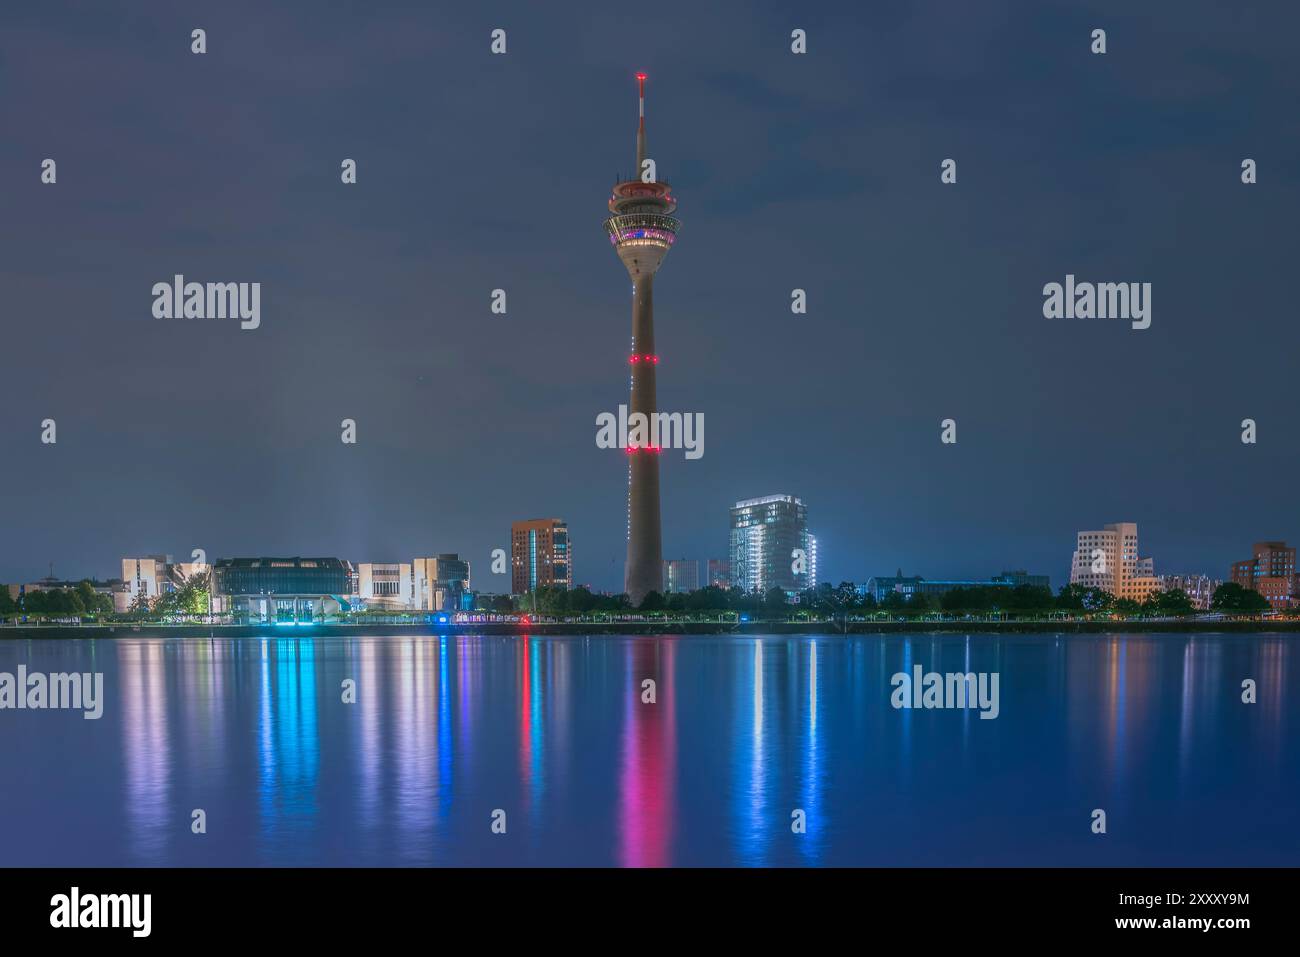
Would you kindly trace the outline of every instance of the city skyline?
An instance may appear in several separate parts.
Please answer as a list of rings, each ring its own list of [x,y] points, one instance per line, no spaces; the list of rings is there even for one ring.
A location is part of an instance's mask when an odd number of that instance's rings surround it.
[[[1257,580],[1266,583],[1261,590],[1270,600],[1286,598],[1289,588],[1293,600],[1300,600],[1300,575],[1296,574],[1295,549],[1279,538],[1253,541],[1254,559],[1200,568],[1189,568],[1155,556],[1133,557],[1105,574],[1077,574],[1080,564],[1096,556],[1083,551],[1099,544],[1110,561],[1124,546],[1093,541],[1101,532],[1080,531],[1065,575],[1041,574],[1028,566],[1015,573],[1017,562],[1001,563],[998,578],[1017,573],[1034,580],[1046,578],[1053,593],[1072,583],[1111,592],[1117,598],[1142,598],[1148,593],[1203,579],[1199,584],[1233,582],[1255,589]],[[478,572],[477,587],[467,587],[474,559],[454,553],[439,553],[438,560],[451,559],[465,566],[466,590],[482,594],[526,594],[538,587],[588,588],[594,593],[617,595],[619,590],[600,587],[582,577],[574,560],[569,525],[564,519],[552,518],[512,522],[509,570],[503,574]],[[142,563],[172,563],[185,576],[202,569],[202,561],[172,562],[173,552],[146,551],[134,558],[119,558],[115,567],[122,568],[122,579],[93,572],[68,575],[56,574],[55,562],[46,562],[48,575],[37,578],[24,573],[0,581],[11,586],[55,580],[63,583],[129,581],[128,562],[137,568],[134,577],[142,577]],[[962,583],[974,585],[989,582],[992,566],[981,569],[974,575],[954,575],[932,560],[918,568],[896,565],[896,573],[900,578],[922,580],[932,585]],[[716,583],[701,574],[701,569],[731,566],[729,559],[680,555],[663,560],[664,595],[683,589],[669,587],[669,565],[694,565],[689,573],[701,588]],[[815,585],[835,588],[846,582],[865,589],[873,580],[891,578],[888,561],[845,578],[816,577]],[[433,558],[402,562],[365,560],[344,553],[330,552],[356,565],[390,569],[395,582],[424,561],[437,562]],[[1136,539],[1137,522],[1107,523],[1119,539],[1127,533]],[[313,554],[299,549],[275,557],[303,558]],[[746,500],[730,508],[733,518],[738,508],[762,500]],[[545,570],[540,577],[529,577],[529,566]],[[488,555],[480,567],[488,569],[498,556]],[[557,573],[549,569],[558,554],[562,568]],[[268,554],[255,549],[231,554],[237,555]],[[212,560],[212,565],[231,559],[221,555]],[[792,496],[776,495],[766,498],[790,500]],[[736,587],[730,567],[727,579]],[[1263,562],[1268,564],[1261,571],[1253,570]],[[1129,587],[1131,578],[1141,587]],[[151,567],[145,577],[155,575]]]
[[[626,355],[627,284],[600,252],[592,189],[617,180],[627,147],[628,82],[637,68],[654,78],[659,174],[691,198],[690,243],[660,301],[663,404],[709,415],[710,449],[698,462],[663,454],[663,554],[720,558],[724,509],[745,496],[788,489],[816,507],[822,580],[855,580],[896,568],[974,579],[1002,567],[1032,567],[1065,582],[1074,532],[1123,516],[1138,521],[1161,570],[1224,574],[1223,559],[1255,541],[1290,534],[1261,490],[1294,471],[1299,428],[1288,414],[1293,368],[1290,313],[1285,252],[1300,149],[1283,116],[1298,82],[1278,65],[1294,14],[1255,24],[1201,2],[1166,24],[1108,11],[1113,51],[1093,58],[1081,18],[1050,9],[996,26],[982,11],[950,9],[943,18],[833,7],[806,20],[812,52],[789,55],[790,15],[763,9],[746,18],[673,3],[629,36],[615,10],[593,12],[580,34],[543,10],[512,13],[510,54],[493,58],[471,13],[313,11],[310,20],[276,9],[249,21],[223,8],[203,12],[212,45],[205,61],[188,53],[191,12],[162,10],[120,26],[109,11],[78,11],[75,29],[7,12],[12,147],[0,160],[24,243],[11,243],[7,264],[6,367],[0,401],[7,437],[0,580],[28,579],[48,566],[90,571],[171,542],[176,550],[402,556],[443,541],[482,567],[512,514],[564,514],[582,543],[578,580],[619,591],[626,551],[624,461],[592,443],[592,419],[613,400],[611,366]],[[1150,329],[1042,318],[1041,287],[1067,275],[1152,281],[1155,307]],[[150,287],[174,275],[262,282],[261,327],[153,318]],[[509,187],[525,169],[547,185],[546,216],[530,216]],[[939,182],[940,162],[951,155],[961,170],[954,186]],[[40,183],[39,162],[59,159],[58,185]],[[339,184],[339,162],[357,159],[357,185]],[[1259,183],[1240,183],[1243,157],[1259,161]],[[43,419],[58,420],[58,445],[39,443]],[[808,291],[808,314],[790,314],[793,288]],[[357,421],[356,445],[338,442],[341,419]],[[1197,229],[1175,245],[1170,225],[1192,218]],[[1258,420],[1258,444],[1239,441],[1244,418]],[[956,419],[958,443],[940,444],[940,422]],[[494,288],[510,294],[505,315],[489,311]]]

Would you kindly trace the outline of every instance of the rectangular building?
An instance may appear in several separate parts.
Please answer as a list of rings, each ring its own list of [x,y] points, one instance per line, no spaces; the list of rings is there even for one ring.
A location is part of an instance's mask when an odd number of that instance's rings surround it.
[[[1007,584],[1013,587],[1028,586],[1046,589],[1050,590],[1050,577],[1046,575],[1032,575],[1022,568],[1018,570],[1003,571],[991,579],[991,584]]]
[[[732,586],[751,592],[765,593],[773,587],[779,587],[790,595],[816,586],[816,539],[807,529],[807,508],[801,500],[791,495],[779,494],[737,502],[730,510],[730,575]]]
[[[663,565],[663,578],[665,594],[676,594],[692,592],[699,589],[699,560],[677,559],[679,560],[664,560]]]
[[[357,567],[358,597],[365,608],[376,610],[406,610],[413,607],[413,571],[411,563],[359,563]]]
[[[909,601],[913,595],[922,594],[932,598],[938,598],[956,589],[993,588],[1005,588],[1009,590],[1023,585],[1051,589],[1049,576],[1028,574],[1025,570],[1005,571],[988,579],[974,580],[935,580],[917,576],[903,576],[900,571],[894,576],[877,576],[869,579],[865,586],[855,589],[859,595],[872,597],[877,603],[881,603],[892,593],[897,592]]]
[[[514,522],[511,529],[512,594],[525,594],[543,586],[552,586],[568,589],[572,587],[573,575],[572,563],[573,559],[572,547],[566,522],[557,518],[549,518]]]
[[[247,616],[254,621],[282,623],[309,622],[318,617],[351,609],[351,598],[359,591],[357,572],[351,563],[337,558],[261,558],[218,559],[212,566],[214,612]]]

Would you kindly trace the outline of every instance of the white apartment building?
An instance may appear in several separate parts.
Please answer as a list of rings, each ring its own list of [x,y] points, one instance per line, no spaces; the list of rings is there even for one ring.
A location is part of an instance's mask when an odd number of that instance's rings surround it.
[[[1106,524],[1102,530],[1079,531],[1072,562],[1070,583],[1087,587],[1101,589],[1116,597],[1142,601],[1152,592],[1160,589],[1161,583],[1154,573],[1153,559],[1139,557],[1137,525],[1133,523]]]

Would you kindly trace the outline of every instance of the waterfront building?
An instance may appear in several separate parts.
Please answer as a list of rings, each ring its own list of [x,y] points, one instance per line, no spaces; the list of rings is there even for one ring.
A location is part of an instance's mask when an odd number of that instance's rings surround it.
[[[731,581],[730,562],[725,559],[707,559],[707,586],[726,589],[731,587]]]
[[[1187,595],[1197,610],[1210,610],[1214,591],[1221,585],[1222,581],[1203,574],[1167,575],[1158,576],[1161,591],[1181,590]]]
[[[801,500],[791,495],[777,494],[738,502],[730,509],[730,569],[732,586],[751,592],[765,593],[773,587],[781,587],[789,596],[816,586],[816,539],[807,529],[807,508]]]
[[[573,579],[573,553],[567,523],[557,517],[514,522],[511,528],[511,569],[513,594],[524,594],[542,586],[571,588]]]
[[[663,578],[665,594],[676,594],[692,592],[699,589],[699,560],[678,559],[664,561]]]
[[[1139,557],[1137,524],[1133,523],[1106,524],[1102,530],[1082,531],[1078,532],[1076,549],[1073,553],[1070,582],[1084,587],[1101,589],[1120,599],[1129,599],[1141,602],[1152,592],[1160,589],[1159,579],[1155,577],[1153,559]]]
[[[413,567],[411,563],[361,563],[356,566],[358,587],[357,595],[362,605],[368,610],[402,611],[413,608]]]
[[[1288,546],[1285,541],[1265,541],[1254,543],[1251,558],[1233,563],[1231,570],[1231,580],[1245,588],[1253,589],[1265,597],[1274,610],[1288,609],[1300,605],[1300,578],[1297,574],[1296,561],[1296,548]]]
[[[991,579],[991,584],[1007,584],[1013,587],[1028,586],[1050,590],[1050,577],[1046,575],[1029,574],[1026,569],[1003,571]]]
[[[907,601],[917,594],[922,594],[930,598],[939,598],[955,589],[994,588],[1004,588],[1009,590],[1022,585],[1050,589],[1050,576],[1029,574],[1026,570],[1006,571],[986,579],[955,580],[951,579],[929,579],[919,576],[903,576],[900,569],[895,576],[879,576],[869,579],[865,585],[856,589],[858,594],[871,597],[878,603],[882,602],[892,593],[900,593]]]
[[[120,579],[83,579],[71,580],[59,579],[51,575],[37,581],[28,583],[15,583],[4,586],[13,601],[21,603],[25,595],[35,592],[45,592],[59,590],[77,590],[83,581],[88,581],[92,589],[96,594],[109,597],[112,601],[114,612],[125,612],[129,606],[127,602],[127,584]]]
[[[471,590],[470,563],[454,553],[443,553],[431,558],[416,558],[411,565],[411,589],[413,608],[424,611],[455,611],[472,609],[474,597]]]
[[[122,577],[125,588],[113,594],[115,611],[123,613],[131,609],[142,598],[151,603],[161,596],[175,591],[194,575],[207,573],[208,565],[195,562],[174,562],[171,555],[159,554],[140,557],[130,557],[121,559]]]
[[[358,575],[352,563],[338,558],[221,558],[213,564],[213,612],[246,616],[253,621],[281,623],[309,622],[320,616],[351,610],[353,597],[358,593]]]

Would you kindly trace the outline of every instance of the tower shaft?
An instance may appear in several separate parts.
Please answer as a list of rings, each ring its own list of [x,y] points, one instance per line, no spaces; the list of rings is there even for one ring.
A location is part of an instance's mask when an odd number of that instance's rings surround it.
[[[660,465],[658,449],[639,449],[629,454],[628,519],[628,535],[624,590],[636,605],[651,591],[662,592],[662,552],[660,494]],[[643,274],[634,283],[632,318],[632,347],[634,355],[655,356],[653,317],[653,274]],[[632,364],[629,414],[640,412],[651,422],[657,409],[655,362],[639,361]]]

